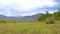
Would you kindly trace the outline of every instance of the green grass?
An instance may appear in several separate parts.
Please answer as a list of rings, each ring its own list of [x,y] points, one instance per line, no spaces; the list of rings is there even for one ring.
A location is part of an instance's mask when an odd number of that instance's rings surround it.
[[[58,30],[57,32],[56,26],[55,28],[53,24],[45,24],[45,22],[24,22],[20,21],[22,22],[12,23],[0,23],[0,34],[57,34]],[[55,24],[56,24],[56,23],[55,22]]]

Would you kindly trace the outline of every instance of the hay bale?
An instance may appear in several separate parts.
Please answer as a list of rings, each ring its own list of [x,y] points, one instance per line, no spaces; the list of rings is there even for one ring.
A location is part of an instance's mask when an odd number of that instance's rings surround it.
[[[54,17],[49,17],[47,18],[46,19],[46,23],[48,24],[51,23],[49,24],[55,23],[55,21]]]

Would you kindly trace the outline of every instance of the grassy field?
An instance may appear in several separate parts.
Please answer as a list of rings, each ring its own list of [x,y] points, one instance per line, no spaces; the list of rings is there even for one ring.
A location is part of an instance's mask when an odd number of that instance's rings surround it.
[[[54,24],[45,24],[45,22],[22,22],[10,23],[0,23],[0,34],[60,34],[60,22],[59,24],[60,21],[58,21]]]

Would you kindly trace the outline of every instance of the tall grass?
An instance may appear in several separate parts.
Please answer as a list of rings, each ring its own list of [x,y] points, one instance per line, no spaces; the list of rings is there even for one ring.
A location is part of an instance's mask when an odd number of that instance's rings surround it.
[[[46,24],[43,22],[18,22],[14,23],[0,23],[0,34],[57,34],[57,32],[56,28],[53,27],[48,24]]]

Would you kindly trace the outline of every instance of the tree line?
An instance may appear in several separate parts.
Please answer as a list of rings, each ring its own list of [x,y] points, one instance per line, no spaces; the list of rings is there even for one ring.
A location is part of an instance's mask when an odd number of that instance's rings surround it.
[[[59,10],[53,13],[53,14],[48,12],[47,10],[46,13],[41,15],[42,16],[39,16],[38,20],[41,21],[45,20],[47,17],[54,17],[56,21],[57,20],[60,20],[60,8]]]

